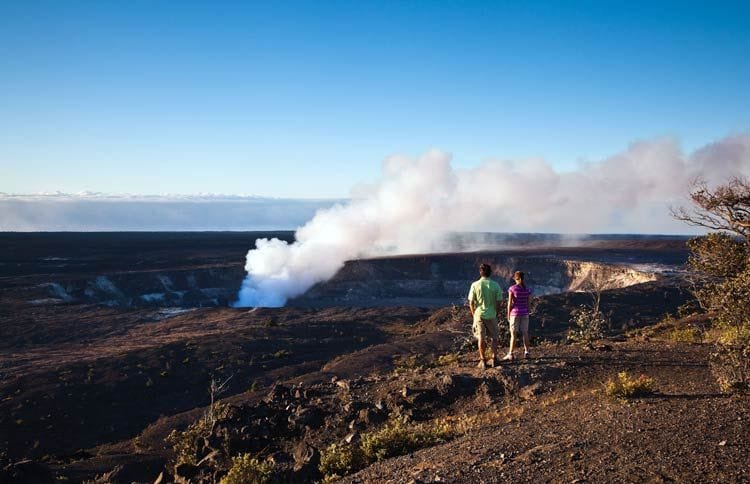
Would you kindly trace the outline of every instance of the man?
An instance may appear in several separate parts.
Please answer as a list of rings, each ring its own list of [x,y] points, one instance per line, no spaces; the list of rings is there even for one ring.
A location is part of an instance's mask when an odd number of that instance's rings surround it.
[[[499,363],[498,352],[499,329],[497,318],[502,300],[502,291],[498,283],[489,278],[492,272],[490,264],[480,264],[480,279],[472,283],[468,296],[469,305],[473,320],[472,331],[478,341],[479,361],[478,367],[485,370],[487,366],[485,359],[486,340],[490,338],[494,357],[489,365],[494,366]]]

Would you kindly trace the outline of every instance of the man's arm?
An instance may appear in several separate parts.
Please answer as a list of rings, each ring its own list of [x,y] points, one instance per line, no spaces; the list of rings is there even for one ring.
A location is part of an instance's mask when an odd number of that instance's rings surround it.
[[[469,306],[471,313],[473,319],[475,309],[474,300],[475,299],[474,294],[474,285],[472,285],[469,292],[468,297]]]

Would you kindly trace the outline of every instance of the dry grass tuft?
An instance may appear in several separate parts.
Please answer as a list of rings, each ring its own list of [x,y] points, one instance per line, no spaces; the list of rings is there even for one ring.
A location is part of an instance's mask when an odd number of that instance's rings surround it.
[[[632,377],[625,371],[618,373],[617,379],[610,379],[605,386],[605,391],[608,396],[623,399],[639,397],[650,395],[654,393],[654,380],[642,374],[637,378]]]
[[[362,434],[359,445],[334,443],[322,452],[319,470],[325,475],[324,482],[328,482],[361,469],[375,462],[401,455],[405,455],[420,449],[446,442],[464,432],[454,422],[446,419],[420,423],[408,423],[401,419],[394,419],[378,430]]]
[[[270,482],[275,468],[275,463],[271,460],[262,461],[248,454],[243,454],[232,458],[232,466],[227,474],[221,479],[220,484],[265,484]]]

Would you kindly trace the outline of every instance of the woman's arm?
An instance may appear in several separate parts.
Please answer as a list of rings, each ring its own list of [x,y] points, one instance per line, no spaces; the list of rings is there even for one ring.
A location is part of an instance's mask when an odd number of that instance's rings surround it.
[[[509,321],[512,307],[513,307],[515,300],[515,298],[514,293],[509,291],[509,296],[507,310],[507,318]]]

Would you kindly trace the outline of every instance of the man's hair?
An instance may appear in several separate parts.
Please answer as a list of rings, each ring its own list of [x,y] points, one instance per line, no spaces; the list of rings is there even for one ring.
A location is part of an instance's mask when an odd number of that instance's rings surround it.
[[[484,263],[480,265],[480,272],[481,276],[486,277],[490,277],[492,272],[492,267],[488,264]]]

